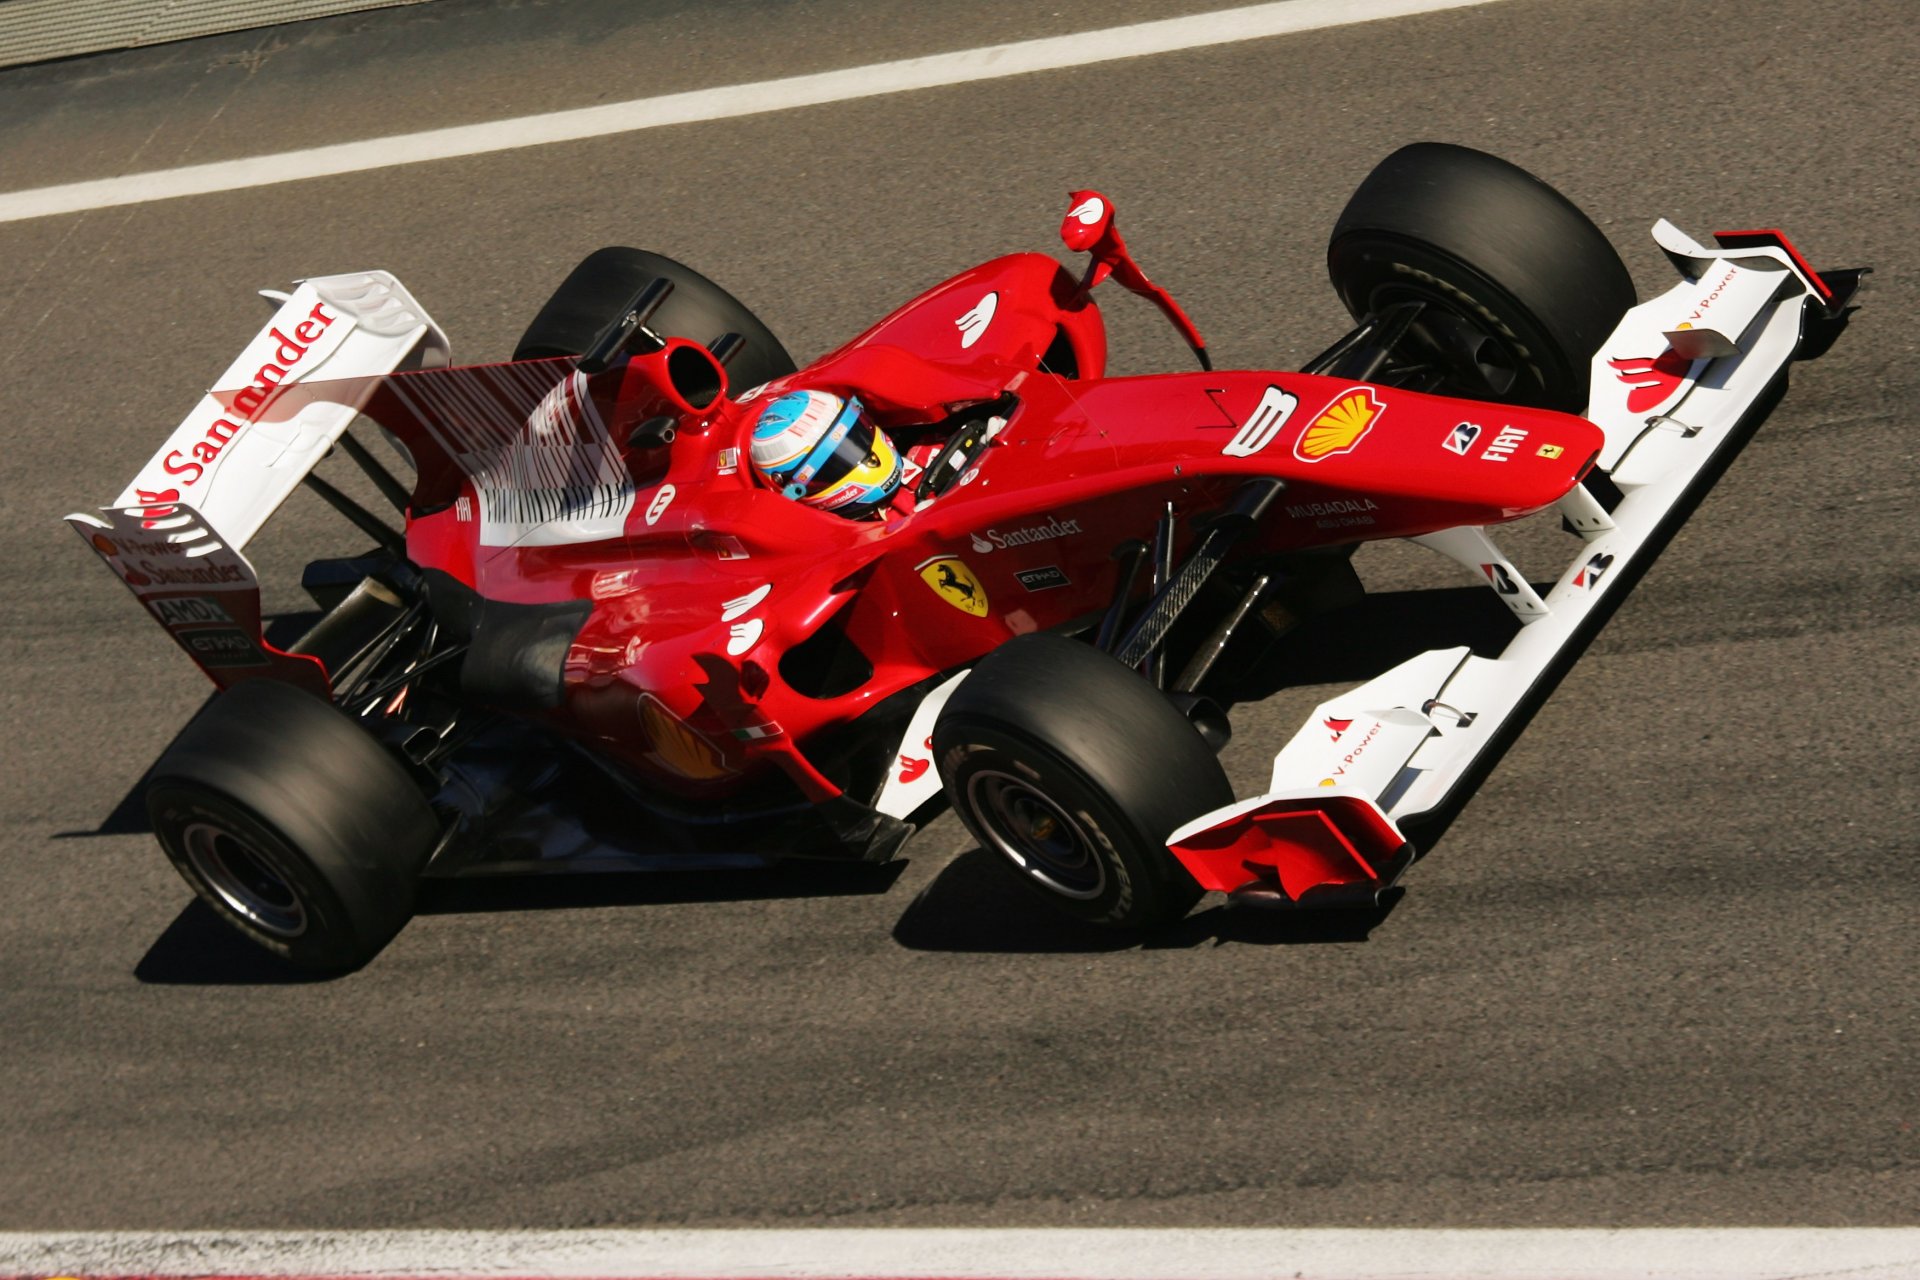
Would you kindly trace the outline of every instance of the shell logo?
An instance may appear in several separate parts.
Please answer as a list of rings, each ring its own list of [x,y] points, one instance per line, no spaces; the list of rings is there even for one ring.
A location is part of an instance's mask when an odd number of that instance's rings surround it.
[[[1302,461],[1313,462],[1354,449],[1383,413],[1385,405],[1376,400],[1370,388],[1358,387],[1345,393],[1313,420],[1295,443],[1294,455]]]
[[[718,749],[650,694],[642,694],[638,708],[640,719],[651,746],[650,758],[669,771],[693,781],[708,781],[733,774]]]

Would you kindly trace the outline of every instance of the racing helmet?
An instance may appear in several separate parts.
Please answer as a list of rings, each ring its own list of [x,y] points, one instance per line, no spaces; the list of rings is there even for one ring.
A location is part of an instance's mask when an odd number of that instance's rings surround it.
[[[889,438],[868,419],[857,396],[841,397],[824,391],[795,391],[776,397],[762,410],[753,430],[750,454],[753,469],[766,483],[801,503],[849,517],[862,517],[889,502],[899,487],[902,473],[901,457]]]

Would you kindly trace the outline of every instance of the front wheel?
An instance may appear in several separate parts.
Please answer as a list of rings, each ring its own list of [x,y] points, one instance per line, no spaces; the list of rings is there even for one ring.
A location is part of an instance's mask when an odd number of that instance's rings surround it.
[[[1202,813],[1232,803],[1233,795],[1222,768],[1192,725],[1150,684],[1097,649],[1055,635],[1016,637],[983,659],[950,699],[935,726],[932,745],[947,796],[962,820],[985,847],[1000,855],[1057,908],[1084,921],[1125,928],[1149,928],[1184,916],[1202,892],[1164,845],[1167,834]]]
[[[1399,303],[1419,303],[1423,307],[1404,344],[1444,376],[1438,389],[1451,394],[1580,413],[1588,401],[1589,361],[1636,299],[1631,277],[1602,232],[1576,206],[1540,179],[1497,157],[1451,144],[1417,143],[1399,149],[1380,163],[1358,187],[1333,229],[1328,252],[1329,276],[1343,303],[1357,320],[1380,315]]]
[[[220,694],[176,739],[153,769],[146,801],[155,834],[179,873],[228,924],[296,967],[315,972],[342,972],[364,964],[390,940],[411,915],[418,879],[439,831],[430,807],[399,761],[347,716],[316,697],[275,681],[255,679]]]

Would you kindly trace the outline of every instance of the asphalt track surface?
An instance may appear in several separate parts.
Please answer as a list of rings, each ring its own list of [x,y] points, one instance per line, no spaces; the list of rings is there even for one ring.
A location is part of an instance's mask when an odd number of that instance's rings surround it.
[[[1862,1],[1507,0],[1498,5],[996,82],[0,226],[0,589],[8,766],[0,778],[0,1227],[20,1230],[232,1227],[782,1225],[1906,1225],[1920,1217],[1916,887],[1914,424],[1916,43],[1903,7]],[[1045,249],[1070,187],[1108,191],[1146,268],[1185,301],[1225,364],[1290,368],[1343,329],[1323,272],[1324,235],[1350,189],[1380,155],[1419,137],[1479,145],[1535,170],[1592,212],[1648,293],[1669,281],[1643,230],[1660,214],[1699,234],[1727,225],[1787,227],[1818,264],[1878,267],[1855,325],[1792,391],[1387,911],[1312,923],[1208,907],[1161,940],[1128,945],[1054,921],[948,818],[918,837],[895,875],[799,870],[444,889],[369,968],[334,982],[293,982],[194,907],[126,799],[206,687],[58,518],[110,498],[265,316],[251,289],[377,265],[407,281],[471,360],[503,356],[553,281],[594,246],[636,242],[686,259],[741,293],[804,359],[951,271],[1009,249]],[[1207,8],[1189,3],[654,3],[450,1],[0,74],[0,151],[8,190],[1081,30]],[[1329,688],[1368,674],[1352,649],[1330,649],[1238,721],[1227,760],[1241,795],[1257,792],[1270,755]],[[1362,629],[1471,600],[1447,564],[1410,546],[1363,551],[1367,583],[1404,609],[1357,615]],[[251,550],[275,611],[303,607],[291,584],[308,553],[351,544],[324,506],[299,494]],[[1118,370],[1179,367],[1180,349],[1145,306],[1109,300]]]

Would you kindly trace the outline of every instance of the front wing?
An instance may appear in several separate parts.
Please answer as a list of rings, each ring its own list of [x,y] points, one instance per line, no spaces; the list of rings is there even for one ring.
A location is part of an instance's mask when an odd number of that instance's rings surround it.
[[[1495,591],[1521,624],[1510,644],[1494,658],[1459,648],[1427,651],[1318,706],[1309,720],[1276,755],[1266,793],[1203,815],[1170,834],[1168,848],[1204,888],[1271,905],[1321,905],[1372,901],[1415,857],[1408,823],[1460,801],[1544,701],[1559,677],[1777,400],[1796,355],[1817,353],[1842,324],[1864,269],[1816,274],[1779,232],[1722,232],[1715,248],[1697,244],[1663,219],[1653,236],[1684,278],[1667,293],[1630,310],[1594,359],[1589,417],[1607,436],[1599,464],[1621,496],[1610,512],[1594,494],[1594,481],[1575,486],[1557,508],[1581,544],[1549,590],[1540,594],[1480,528],[1456,528],[1414,540],[1454,560]]]

